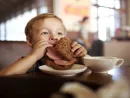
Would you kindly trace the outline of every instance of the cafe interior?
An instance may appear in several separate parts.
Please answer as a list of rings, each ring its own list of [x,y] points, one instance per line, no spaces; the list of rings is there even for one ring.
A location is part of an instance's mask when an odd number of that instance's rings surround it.
[[[123,63],[118,67],[114,67],[106,73],[95,73],[91,72],[91,74],[86,71],[73,76],[63,76],[45,73],[31,73],[15,75],[4,76],[0,76],[0,94],[1,98],[42,98],[40,97],[47,98],[130,98],[129,92],[130,74],[130,6],[130,0],[0,0],[0,70],[10,65],[19,59],[20,57],[25,56],[30,53],[31,49],[26,43],[25,27],[29,20],[37,15],[45,13],[52,13],[59,17],[65,25],[66,31],[66,36],[72,41],[76,41],[80,44],[84,46],[87,51],[87,54],[92,57],[114,57],[117,59],[123,59]]]

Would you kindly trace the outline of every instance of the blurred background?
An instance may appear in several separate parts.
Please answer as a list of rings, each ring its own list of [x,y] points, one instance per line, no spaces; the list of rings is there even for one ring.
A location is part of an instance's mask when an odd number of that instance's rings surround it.
[[[125,59],[125,65],[130,65],[130,51],[129,53],[130,47],[130,41],[129,43],[130,37],[130,0],[0,0],[0,54],[9,52],[9,54],[5,57],[7,58],[10,53],[15,51],[16,54],[17,47],[21,53],[22,55],[23,51],[28,51],[27,47],[23,46],[22,50],[15,45],[25,43],[26,39],[24,32],[24,29],[26,24],[30,19],[38,14],[42,13],[46,13],[48,12],[53,13],[62,19],[67,29],[67,38],[68,36],[71,40],[75,40],[77,41],[81,44],[88,50],[88,54],[92,56],[114,56]],[[0,57],[0,62],[4,60],[2,54],[2,57]],[[0,65],[8,65],[4,63],[6,62],[2,63],[1,62]],[[15,56],[17,57],[20,55],[18,54]],[[11,45],[6,45],[8,44],[13,44]],[[14,55],[14,53],[11,54]]]
[[[68,32],[69,31],[70,32],[75,31],[75,32],[79,30],[80,29],[80,25],[79,24],[82,20],[85,17],[89,17],[88,21],[86,28],[87,28],[87,32],[92,33],[97,36],[97,37],[103,41],[109,40],[114,37],[123,37],[127,36],[126,31],[127,30],[129,30],[130,21],[129,12],[129,0],[80,0],[0,0],[0,40],[13,40],[17,41],[17,40],[21,41],[25,41],[24,28],[27,22],[33,17],[37,15],[37,14],[50,12],[55,14],[61,18],[66,26]],[[85,37],[86,38],[87,34]],[[16,37],[19,36],[21,37]]]

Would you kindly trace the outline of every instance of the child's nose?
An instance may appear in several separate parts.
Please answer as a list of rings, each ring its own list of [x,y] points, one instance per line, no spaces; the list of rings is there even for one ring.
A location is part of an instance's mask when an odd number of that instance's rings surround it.
[[[59,40],[53,35],[52,35],[49,40]]]
[[[51,37],[50,36],[49,43],[54,45],[58,40],[57,38]]]

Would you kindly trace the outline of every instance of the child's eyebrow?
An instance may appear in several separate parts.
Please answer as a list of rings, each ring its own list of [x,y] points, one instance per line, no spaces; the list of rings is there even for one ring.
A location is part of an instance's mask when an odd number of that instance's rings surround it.
[[[44,29],[45,30],[49,30],[46,28],[41,27],[43,28],[37,28],[33,27],[34,31],[35,29],[37,34],[42,30]]]
[[[36,30],[41,30],[45,29],[49,30],[49,28],[47,27],[42,27]],[[57,30],[61,30],[65,31],[64,28],[57,28]]]

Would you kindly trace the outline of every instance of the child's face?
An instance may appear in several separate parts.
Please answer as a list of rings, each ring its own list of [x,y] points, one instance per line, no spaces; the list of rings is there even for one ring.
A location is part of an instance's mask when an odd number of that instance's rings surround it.
[[[42,20],[44,19],[40,19],[35,22],[32,26],[33,30],[32,28],[32,38],[31,43],[34,44],[39,41],[42,40],[48,41],[51,40],[56,40],[57,39],[58,40],[63,37],[65,36],[65,29],[62,23],[58,19],[54,18],[45,18],[47,19]]]

